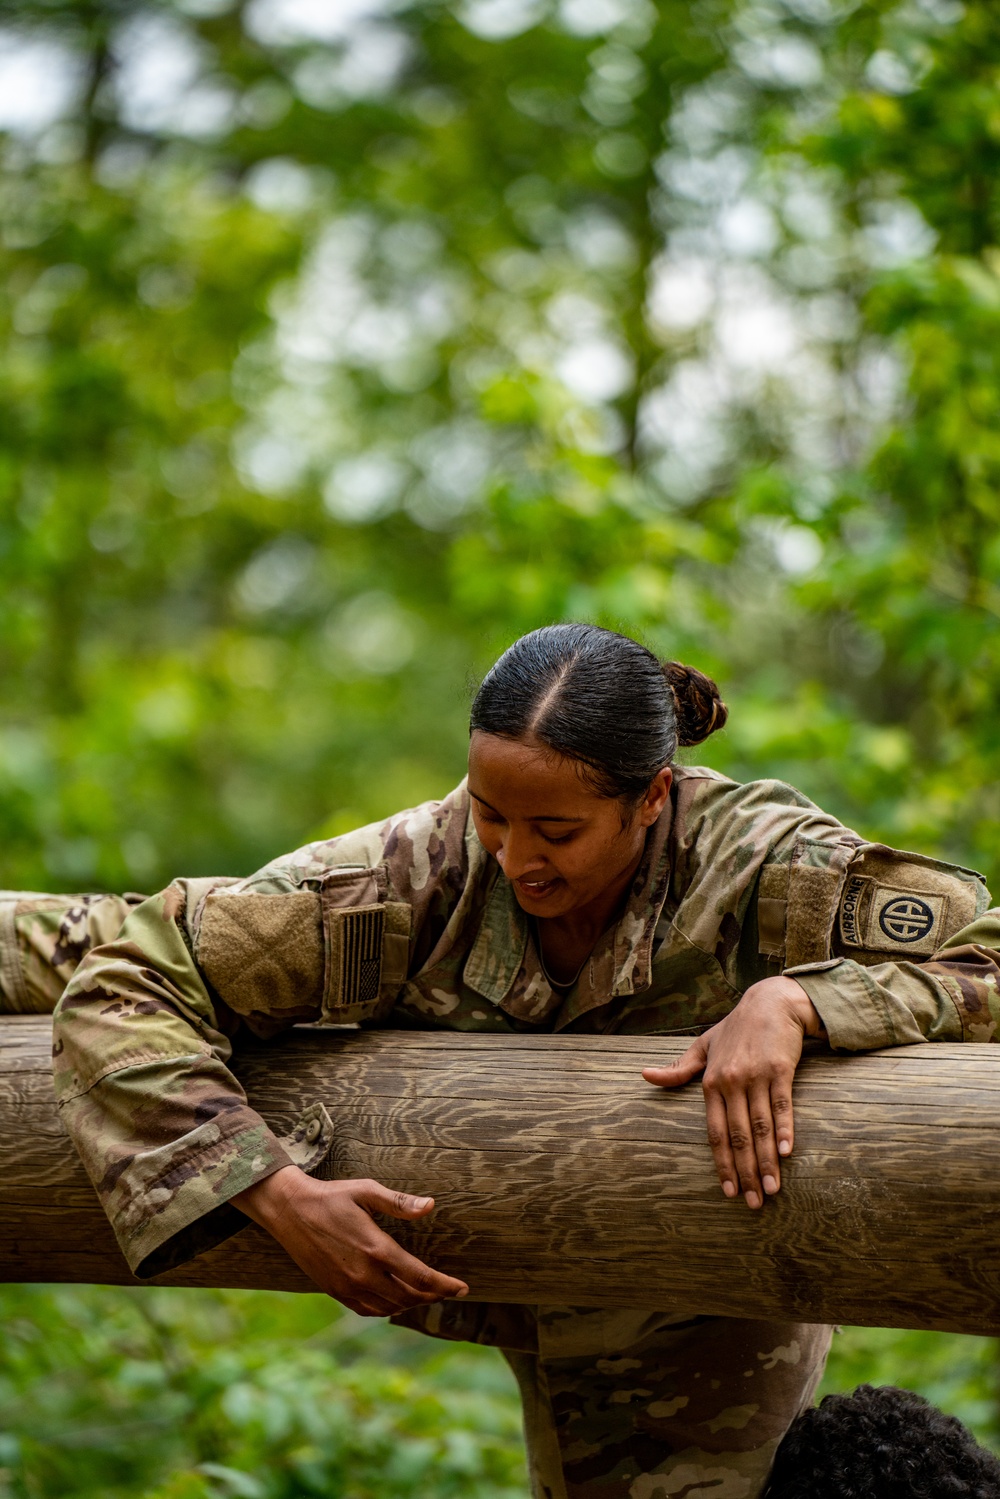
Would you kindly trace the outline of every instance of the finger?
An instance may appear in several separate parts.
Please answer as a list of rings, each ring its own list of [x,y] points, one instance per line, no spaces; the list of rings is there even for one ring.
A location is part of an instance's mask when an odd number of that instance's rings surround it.
[[[401,1308],[386,1302],[369,1299],[359,1299],[355,1302],[345,1302],[349,1309],[364,1317],[380,1318],[389,1317],[396,1314]]]
[[[388,1276],[387,1281],[392,1288],[392,1293],[399,1300],[399,1310],[419,1306],[429,1306],[453,1299],[464,1299],[464,1295],[446,1294],[424,1291],[394,1276]]]
[[[377,1294],[366,1284],[361,1284],[351,1293],[337,1296],[335,1292],[329,1292],[349,1309],[362,1316],[381,1317],[392,1315],[401,1308],[394,1301]]]
[[[411,1261],[409,1265],[399,1268],[384,1264],[379,1268],[392,1288],[391,1294],[398,1294],[400,1290],[412,1302],[431,1303],[447,1299],[463,1299],[468,1293],[468,1287],[464,1282],[441,1274],[419,1261]]]
[[[754,1082],[749,1092],[749,1114],[758,1170],[764,1194],[772,1195],[780,1190],[780,1168],[771,1102],[770,1086],[765,1082]]]
[[[466,1297],[469,1288],[463,1281],[436,1271],[406,1251],[389,1235],[377,1230],[379,1238],[371,1252],[378,1257],[386,1274],[412,1289],[423,1301]],[[424,1216],[433,1209],[434,1199],[427,1197],[418,1197],[392,1190],[373,1180],[362,1180],[354,1184],[354,1200],[366,1211],[411,1221]]]
[[[726,1106],[721,1094],[714,1090],[705,1093],[708,1139],[723,1192],[729,1199],[738,1196],[738,1175],[730,1144]]]
[[[741,1188],[748,1207],[758,1209],[763,1203],[763,1190],[759,1175],[747,1095],[741,1088],[724,1096],[729,1136]]]
[[[786,1157],[791,1154],[794,1146],[794,1121],[792,1099],[792,1076],[774,1079],[770,1087],[772,1113],[774,1118],[777,1147],[779,1157]]]
[[[439,1296],[425,1296],[388,1274],[381,1278],[385,1293],[376,1299],[388,1305],[388,1316],[422,1305],[434,1304],[447,1298]],[[372,1296],[370,1290],[367,1295]]]
[[[409,1293],[427,1301],[449,1298],[461,1298],[467,1295],[469,1288],[464,1281],[437,1271],[406,1251],[386,1234],[376,1252],[378,1267],[382,1273],[406,1287]]]
[[[414,1195],[390,1189],[373,1180],[360,1180],[354,1184],[353,1199],[368,1212],[382,1214],[403,1220],[412,1220],[426,1215],[434,1208],[434,1198]]]
[[[389,1316],[418,1305],[444,1300],[440,1295],[425,1295],[415,1288],[397,1279],[387,1267],[370,1257],[362,1275],[354,1280],[352,1290],[352,1300],[347,1303],[364,1315]]]
[[[654,1085],[664,1087],[680,1086],[694,1078],[703,1071],[706,1064],[706,1050],[702,1038],[698,1038],[675,1062],[666,1066],[650,1066],[643,1069],[642,1074],[645,1080]]]

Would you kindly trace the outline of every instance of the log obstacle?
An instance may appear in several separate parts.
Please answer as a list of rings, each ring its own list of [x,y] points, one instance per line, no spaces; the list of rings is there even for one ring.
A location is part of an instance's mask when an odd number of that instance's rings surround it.
[[[1000,1334],[1000,1047],[929,1045],[850,1057],[817,1054],[804,1060],[795,1086],[796,1146],[780,1194],[757,1213],[722,1198],[705,1138],[704,1106],[697,1082],[673,1094],[649,1087],[638,1074],[641,1065],[668,1060],[685,1048],[682,1040],[658,1037],[497,1036],[403,1031],[343,1032],[301,1027],[280,1042],[244,1049],[234,1065],[254,1107],[281,1132],[308,1102],[324,1102],[336,1132],[324,1175],[376,1178],[391,1187],[432,1194],[439,1204],[428,1223],[386,1226],[415,1253],[470,1283],[472,1299],[508,1302],[638,1306],[705,1313]],[[0,1280],[134,1284],[51,1097],[49,1018],[23,1016],[0,1020]],[[252,1225],[222,1245],[156,1280],[157,1285],[315,1289],[270,1237]]]

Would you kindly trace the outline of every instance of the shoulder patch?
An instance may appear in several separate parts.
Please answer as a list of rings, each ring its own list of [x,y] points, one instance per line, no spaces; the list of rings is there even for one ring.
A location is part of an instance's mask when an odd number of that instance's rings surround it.
[[[840,947],[861,962],[881,962],[887,954],[924,959],[937,950],[949,937],[976,918],[981,881],[970,872],[919,855],[897,852],[881,845],[867,845],[849,867],[840,903],[837,928]]]
[[[840,911],[840,936],[847,945],[875,949],[886,947],[914,953],[930,953],[938,947],[937,933],[944,932],[949,902],[948,895],[878,884],[875,880],[861,876],[853,876],[848,879]]]

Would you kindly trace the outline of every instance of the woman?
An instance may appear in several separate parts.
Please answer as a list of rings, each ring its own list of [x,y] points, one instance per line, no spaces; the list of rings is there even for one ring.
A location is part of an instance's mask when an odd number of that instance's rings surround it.
[[[151,1276],[230,1235],[250,1217],[268,1229],[321,1288],[364,1315],[389,1315],[437,1335],[499,1344],[521,1383],[535,1494],[556,1499],[756,1496],[782,1433],[811,1396],[823,1367],[828,1328],[594,1309],[469,1305],[465,1286],[410,1257],[373,1223],[372,1212],[414,1220],[434,1206],[370,1182],[315,1180],[328,1143],[314,1108],[280,1141],[253,1111],[226,1064],[241,1026],[265,1037],[296,1021],[348,1021],[483,1031],[694,1033],[691,1047],[672,1068],[646,1070],[648,1082],[671,1088],[703,1073],[709,1136],[723,1192],[756,1210],[780,1187],[781,1161],[793,1148],[791,1081],[807,1034],[847,1050],[929,1039],[992,1039],[997,1015],[1000,929],[979,876],[864,842],[791,788],[771,781],[741,786],[711,771],[675,767],[676,746],[698,744],[727,719],[716,686],[692,668],[660,663],[634,640],[586,625],[542,628],[516,642],[488,673],[472,708],[469,779],[447,797],[337,839],[308,846],[243,881],[180,880],[129,914],[119,937],[84,956],[56,1011],[55,1074],[61,1109],[133,1270]],[[31,903],[4,918],[23,956],[31,947]]]

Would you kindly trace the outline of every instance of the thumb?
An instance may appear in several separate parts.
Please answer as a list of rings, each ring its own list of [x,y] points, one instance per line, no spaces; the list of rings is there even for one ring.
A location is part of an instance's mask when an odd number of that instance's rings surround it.
[[[394,1191],[373,1180],[357,1182],[356,1202],[372,1214],[381,1214],[409,1221],[424,1216],[434,1208],[434,1199],[426,1196],[416,1196],[400,1191]]]
[[[662,1087],[675,1087],[685,1084],[705,1069],[707,1053],[703,1038],[698,1038],[675,1062],[666,1066],[651,1066],[643,1069],[642,1074],[645,1080],[654,1085]]]

